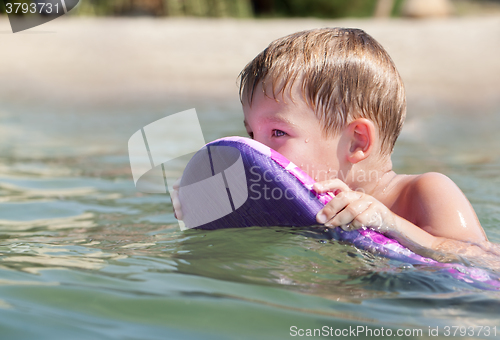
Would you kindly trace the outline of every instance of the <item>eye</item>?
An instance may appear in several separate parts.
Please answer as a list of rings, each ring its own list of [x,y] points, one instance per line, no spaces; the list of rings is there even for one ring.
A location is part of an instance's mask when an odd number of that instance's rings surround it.
[[[284,131],[275,129],[273,130],[272,131],[272,136],[275,137],[282,137],[286,135],[286,133]]]

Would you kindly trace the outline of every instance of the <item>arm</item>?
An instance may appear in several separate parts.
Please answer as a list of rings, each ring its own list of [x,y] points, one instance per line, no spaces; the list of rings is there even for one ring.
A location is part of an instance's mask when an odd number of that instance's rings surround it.
[[[500,253],[498,247],[494,247],[487,241],[484,233],[470,204],[455,184],[445,176],[433,173],[419,176],[409,184],[406,193],[405,207],[401,210],[415,217],[412,222],[396,214],[372,196],[350,190],[348,186],[339,180],[328,181],[315,184],[314,189],[318,192],[328,192],[341,191],[317,214],[317,221],[328,226],[339,226],[346,230],[369,227],[397,240],[402,244],[418,254],[434,258],[441,261],[452,260],[462,257],[481,257],[489,254],[497,257]]]

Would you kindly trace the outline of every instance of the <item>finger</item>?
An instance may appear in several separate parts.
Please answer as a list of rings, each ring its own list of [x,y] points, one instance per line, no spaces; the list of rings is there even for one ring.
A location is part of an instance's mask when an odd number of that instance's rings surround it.
[[[178,220],[182,220],[183,216],[181,208],[181,204],[179,199],[178,196],[178,190],[173,190],[171,193],[171,200],[173,207],[174,211],[174,215]]]
[[[363,213],[371,206],[372,200],[360,199],[349,204],[340,212],[333,218],[324,225],[327,226],[343,226],[351,223],[355,220],[357,216]],[[354,227],[361,227],[361,225],[355,222]]]
[[[359,225],[361,227],[369,227],[377,231],[381,232],[385,232],[387,228],[385,228],[386,224],[383,215],[378,208],[377,210],[376,204],[372,204],[371,206],[362,213],[355,217],[355,221],[353,221],[355,225]],[[390,219],[388,222],[390,223]]]
[[[365,212],[362,213],[355,217],[350,223],[346,225],[342,225],[341,228],[346,231],[350,231],[359,229],[363,228],[364,229],[367,227],[366,218],[371,212],[367,212],[365,209]],[[370,206],[367,210],[371,210],[373,206]]]
[[[318,213],[316,217],[317,222],[323,224],[330,220],[334,217],[343,209],[349,204],[354,201],[360,199],[361,195],[359,192],[349,191],[351,192],[343,192],[339,194],[335,197],[322,208]]]
[[[179,189],[182,177],[179,178],[174,182],[172,186],[174,190],[178,190]]]
[[[313,189],[318,193],[332,192],[336,195],[340,192],[347,192],[352,191],[349,187],[349,186],[339,179],[331,179],[333,180],[328,180],[320,182],[316,182],[313,186]]]
[[[363,228],[364,230],[366,227],[366,225],[364,223],[360,222],[358,218],[353,219],[348,225],[342,226],[342,229],[348,231],[355,230]]]

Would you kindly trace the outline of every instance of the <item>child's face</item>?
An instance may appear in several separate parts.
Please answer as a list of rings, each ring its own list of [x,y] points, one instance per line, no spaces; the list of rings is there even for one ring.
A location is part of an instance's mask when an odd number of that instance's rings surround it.
[[[282,154],[298,166],[310,176],[317,181],[336,178],[340,167],[339,160],[337,156],[337,148],[340,136],[330,137],[325,137],[320,121],[316,116],[313,110],[307,105],[299,91],[292,89],[293,100],[288,96],[277,95],[278,100],[265,96],[260,85],[255,90],[251,106],[244,100],[243,107],[245,119],[245,125],[250,137],[266,145]]]

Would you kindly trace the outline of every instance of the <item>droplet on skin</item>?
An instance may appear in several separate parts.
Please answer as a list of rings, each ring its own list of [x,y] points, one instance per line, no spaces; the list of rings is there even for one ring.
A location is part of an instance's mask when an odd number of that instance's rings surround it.
[[[457,211],[460,219],[461,225],[463,228],[467,228],[467,224],[464,217],[460,211]]]

